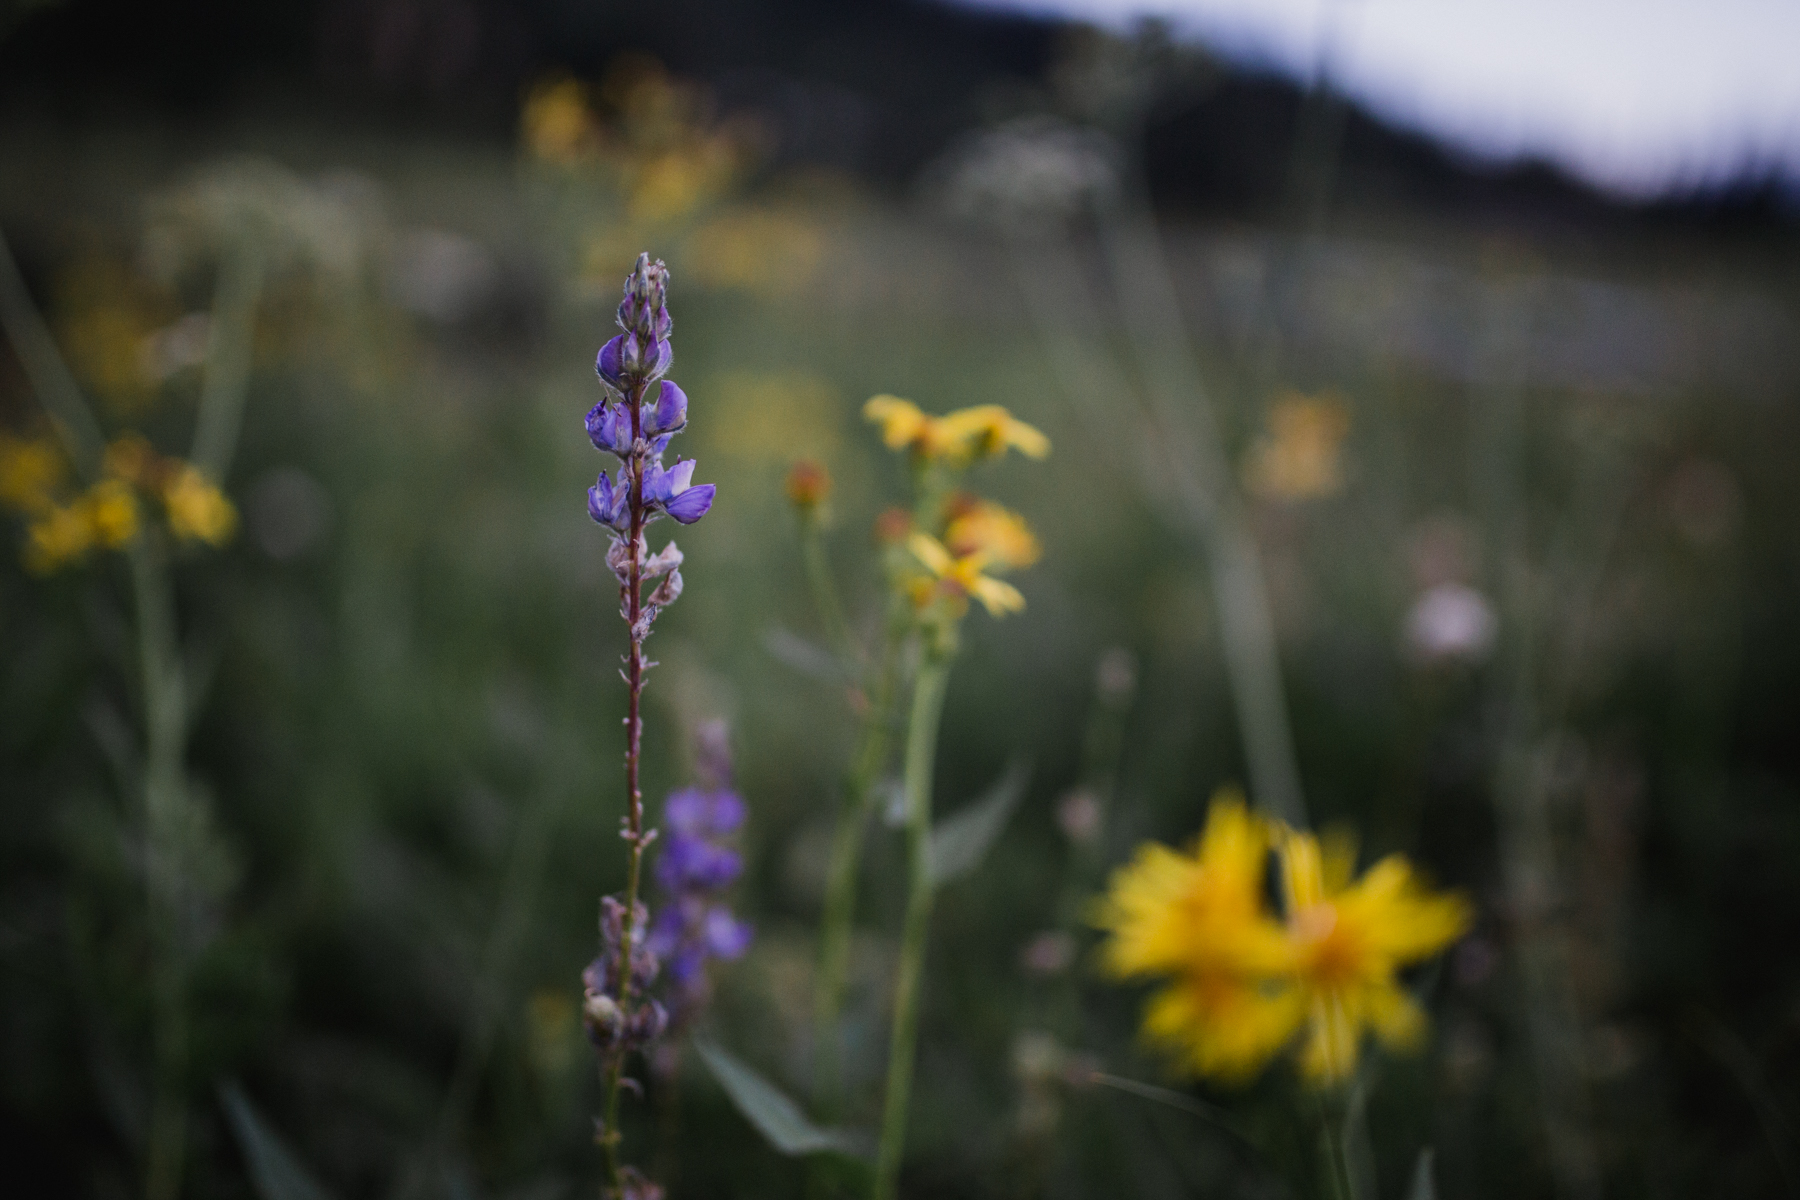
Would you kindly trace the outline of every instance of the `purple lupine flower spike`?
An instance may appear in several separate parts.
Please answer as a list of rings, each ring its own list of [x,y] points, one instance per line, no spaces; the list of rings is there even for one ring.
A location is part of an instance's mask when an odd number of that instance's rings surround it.
[[[617,476],[601,471],[587,495],[589,515],[612,533],[605,561],[619,582],[630,642],[625,671],[632,717],[636,717],[646,669],[643,647],[658,614],[683,593],[682,554],[672,541],[652,553],[644,529],[665,514],[686,525],[700,518],[714,502],[714,485],[693,486],[691,459],[665,469],[662,459],[672,437],[688,425],[688,397],[678,385],[663,378],[673,362],[666,268],[644,254],[628,276],[617,315],[620,333],[606,342],[595,358],[605,395],[585,416],[585,429],[593,446],[618,458]],[[707,959],[741,955],[751,935],[715,898],[742,870],[742,858],[720,838],[743,819],[741,800],[709,798],[705,805],[725,815],[671,838],[656,870],[670,901],[653,920],[635,893],[642,856],[657,832],[645,826],[637,785],[642,720],[627,718],[626,768],[629,787],[624,833],[630,851],[632,887],[624,902],[609,896],[602,901],[601,951],[584,974],[583,1021],[606,1066],[611,1105],[616,1103],[626,1055],[651,1048],[676,1013],[683,1020],[705,999]],[[613,1161],[609,1194],[624,1200],[655,1200],[661,1192],[640,1175]],[[668,1008],[646,995],[665,963],[673,986]],[[728,780],[712,785],[728,794]]]

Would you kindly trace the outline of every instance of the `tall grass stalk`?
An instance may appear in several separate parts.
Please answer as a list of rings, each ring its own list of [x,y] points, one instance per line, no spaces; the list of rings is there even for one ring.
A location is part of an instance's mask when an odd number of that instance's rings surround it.
[[[144,790],[145,882],[151,952],[153,1085],[148,1136],[146,1195],[150,1200],[172,1200],[181,1193],[187,1135],[187,1073],[189,1044],[186,998],[187,966],[181,917],[185,910],[187,791],[183,761],[186,747],[188,701],[165,549],[148,529],[130,547],[129,564],[137,616],[139,661],[146,740]]]
[[[1133,374],[1098,343],[1105,324],[1089,299],[1092,290],[1063,242],[1011,243],[1012,258],[1028,312],[1057,375],[1075,405],[1095,428],[1130,429],[1137,435],[1133,460],[1150,466],[1126,473],[1148,486],[1150,498],[1175,516],[1206,556],[1231,690],[1253,794],[1258,807],[1296,827],[1306,826],[1306,811],[1290,730],[1274,629],[1258,549],[1240,510],[1215,418],[1181,324],[1160,243],[1147,214],[1133,231],[1109,233],[1107,241],[1117,291],[1131,309],[1125,324],[1134,330],[1133,346],[1149,381],[1135,400],[1137,411],[1120,420],[1107,397],[1136,390],[1125,383]],[[1148,289],[1142,297],[1133,294],[1141,282]]]
[[[904,760],[904,783],[909,886],[896,979],[884,1108],[872,1193],[874,1200],[894,1200],[903,1153],[916,1047],[919,1010],[933,892],[930,843],[932,778],[935,766],[937,738],[952,656],[945,648],[928,646],[914,685]]]

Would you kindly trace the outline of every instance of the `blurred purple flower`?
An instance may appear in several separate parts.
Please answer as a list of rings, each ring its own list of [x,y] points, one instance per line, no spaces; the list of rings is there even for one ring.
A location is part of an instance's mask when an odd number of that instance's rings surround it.
[[[656,879],[665,899],[649,934],[648,948],[667,964],[670,989],[667,998],[671,1024],[679,1028],[691,1023],[710,999],[709,960],[733,960],[745,954],[754,935],[750,926],[737,918],[719,896],[742,874],[742,855],[728,842],[745,820],[745,802],[730,786],[730,768],[722,724],[702,726],[697,767],[698,785],[673,792],[665,802],[664,821],[668,833],[656,866]]]

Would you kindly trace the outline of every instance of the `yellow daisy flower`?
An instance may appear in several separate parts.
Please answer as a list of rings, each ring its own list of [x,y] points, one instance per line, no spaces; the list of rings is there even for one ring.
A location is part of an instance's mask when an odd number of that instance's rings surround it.
[[[1022,569],[1035,563],[1041,555],[1041,547],[1035,535],[1020,515],[998,504],[970,497],[953,504],[951,517],[945,532],[944,543],[952,554],[960,557],[984,552],[991,561],[1009,569]]]
[[[1267,910],[1263,893],[1269,837],[1266,826],[1248,811],[1240,794],[1224,789],[1213,800],[1204,830],[1186,854],[1155,843],[1142,846],[1129,864],[1115,872],[1092,920],[1110,935],[1101,950],[1101,969],[1118,979],[1174,976],[1147,1006],[1142,1032],[1177,1053],[1179,1065],[1197,1074],[1228,1081],[1248,1080],[1288,1042],[1303,1013],[1298,997],[1278,979],[1291,958],[1286,932]]]
[[[1004,406],[990,404],[971,407],[950,413],[941,419],[946,433],[961,453],[976,457],[1000,457],[1011,447],[1034,459],[1043,459],[1049,454],[1051,446],[1048,438],[1036,428],[1014,418]]]
[[[94,530],[92,524],[79,503],[71,506],[50,506],[28,525],[23,557],[26,568],[36,574],[49,574],[84,557],[94,546]]]
[[[984,552],[956,557],[938,540],[924,533],[915,532],[906,540],[909,551],[930,573],[939,588],[915,592],[915,602],[928,602],[933,591],[947,587],[951,595],[959,599],[970,595],[980,601],[992,616],[997,617],[1024,609],[1026,603],[1021,593],[1010,585],[983,573],[990,559]]]
[[[1427,1020],[1396,979],[1398,969],[1433,956],[1457,940],[1470,926],[1473,914],[1462,896],[1428,892],[1403,856],[1389,855],[1352,883],[1354,851],[1347,841],[1324,847],[1313,835],[1286,830],[1279,839],[1292,954],[1291,978],[1303,1004],[1307,1030],[1299,1061],[1304,1076],[1318,1086],[1341,1083],[1353,1075],[1365,1030],[1370,1030],[1386,1044],[1399,1050],[1418,1043]]]
[[[107,549],[120,549],[136,536],[139,526],[139,513],[135,495],[127,484],[115,479],[104,479],[92,487],[77,505],[92,532],[93,542]]]
[[[898,450],[907,449],[924,459],[942,458],[954,451],[957,443],[947,435],[943,419],[926,414],[910,401],[886,394],[870,398],[863,410],[866,419],[881,426],[882,440],[889,449]]]
[[[182,539],[203,541],[215,547],[223,546],[235,532],[238,517],[231,501],[196,468],[183,463],[164,486],[162,494],[171,530]]]

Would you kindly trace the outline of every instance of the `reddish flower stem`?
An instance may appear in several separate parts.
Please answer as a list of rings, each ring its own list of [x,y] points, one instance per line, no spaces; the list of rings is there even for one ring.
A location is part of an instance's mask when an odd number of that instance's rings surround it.
[[[639,777],[641,742],[640,698],[644,666],[639,625],[642,613],[641,586],[641,551],[644,522],[643,483],[645,456],[637,451],[641,443],[641,405],[647,384],[639,380],[626,398],[631,420],[632,450],[626,469],[630,476],[630,525],[628,545],[628,579],[622,590],[622,605],[628,625],[629,649],[627,663],[628,702],[626,756],[627,809],[625,838],[630,848],[625,907],[618,966],[619,991],[618,1004],[621,1012],[629,1014],[632,958],[643,849],[645,845]],[[619,1099],[627,1050],[615,1050],[606,1071],[605,1125],[603,1139],[609,1195],[622,1196],[619,1156]]]

